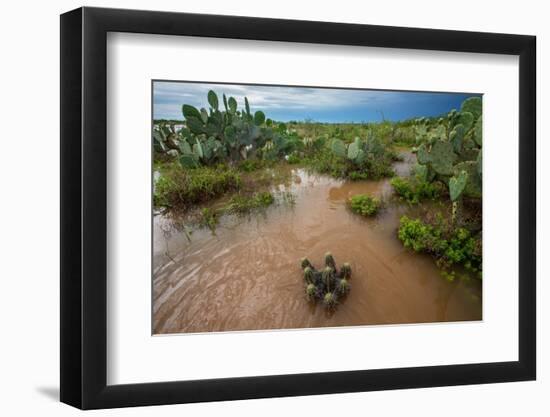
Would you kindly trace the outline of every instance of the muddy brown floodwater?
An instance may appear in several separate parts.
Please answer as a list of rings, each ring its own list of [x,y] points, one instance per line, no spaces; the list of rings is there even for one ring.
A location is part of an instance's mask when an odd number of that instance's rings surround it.
[[[292,181],[278,186],[279,196],[276,204],[264,212],[242,217],[224,216],[214,234],[207,228],[194,230],[189,240],[185,233],[173,228],[169,219],[159,215],[154,217],[153,274],[153,330],[155,334],[169,333],[298,328],[477,320],[482,318],[481,282],[476,279],[460,279],[450,282],[442,277],[432,258],[405,250],[396,235],[400,216],[412,210],[406,205],[391,203],[373,219],[366,219],[350,212],[345,201],[355,194],[368,193],[388,199],[393,192],[388,180],[347,182],[308,173],[300,168],[292,170]],[[316,267],[321,267],[326,251],[332,251],[338,265],[348,261],[352,267],[351,292],[331,315],[320,305],[315,306],[305,300],[302,272],[298,261],[306,255]],[[394,165],[397,175],[407,175],[415,156],[404,152],[405,161]],[[283,192],[293,192],[294,204],[281,197]]]

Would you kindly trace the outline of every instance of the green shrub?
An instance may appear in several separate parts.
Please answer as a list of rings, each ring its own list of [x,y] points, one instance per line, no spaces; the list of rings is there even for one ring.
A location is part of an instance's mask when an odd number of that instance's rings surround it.
[[[371,216],[377,213],[381,205],[380,200],[374,197],[364,194],[354,195],[349,201],[349,204],[353,212],[354,212],[363,216]]]
[[[418,219],[414,220],[410,219],[406,216],[400,218],[400,224],[398,232],[398,236],[404,245],[406,247],[412,249],[417,252],[430,252],[434,253],[441,249],[437,246],[441,244],[441,235],[432,226],[424,223]]]
[[[475,271],[481,271],[481,235],[474,236],[471,232],[463,228],[452,228],[445,224],[433,225],[425,223],[419,219],[411,219],[404,215],[400,220],[400,225],[398,231],[398,237],[404,246],[417,252],[424,252],[434,255],[438,260],[438,266],[447,267],[457,263],[463,265],[468,269]]]
[[[391,165],[392,160],[387,158],[383,158],[378,160],[371,160],[367,161],[367,167],[366,169],[369,174],[371,179],[377,180],[382,178],[393,177],[395,173]]]
[[[238,173],[233,169],[224,166],[220,166],[215,168],[203,167],[192,169],[185,169],[176,164],[162,168],[161,174],[154,187],[154,203],[155,207],[166,207],[184,209],[197,204],[205,202],[222,195],[230,191],[238,190],[241,184],[241,179]]]
[[[439,197],[441,193],[441,185],[437,183],[431,183],[417,179],[416,177],[407,178],[399,177],[395,177],[391,180],[391,184],[397,194],[403,199],[412,204],[418,204],[420,201],[430,199],[435,199]]]
[[[304,161],[312,170],[317,172],[321,174],[327,174],[331,176],[336,178],[340,178],[344,177],[347,170],[345,162],[341,159],[335,158],[330,151],[326,147],[319,152]]]

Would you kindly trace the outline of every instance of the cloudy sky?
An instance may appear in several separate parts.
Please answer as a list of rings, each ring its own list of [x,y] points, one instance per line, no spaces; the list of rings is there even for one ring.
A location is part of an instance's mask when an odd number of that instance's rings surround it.
[[[278,121],[301,120],[309,119],[322,122],[369,122],[382,120],[382,115],[388,120],[397,121],[414,117],[439,115],[447,112],[454,108],[459,109],[461,101],[473,94],[451,93],[429,93],[386,91],[291,87],[254,86],[246,85],[173,82],[155,81],[153,87],[153,105],[154,119],[170,119],[183,120],[181,109],[182,104],[189,104],[199,108],[203,107],[208,108],[207,93],[210,88],[217,93],[222,107],[222,93],[235,97],[240,108],[244,108],[244,96],[248,98],[252,111],[261,110],[270,118]]]

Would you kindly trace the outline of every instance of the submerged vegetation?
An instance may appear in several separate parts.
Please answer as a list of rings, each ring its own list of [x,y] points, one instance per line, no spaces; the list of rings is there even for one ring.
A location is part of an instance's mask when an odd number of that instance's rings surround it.
[[[404,215],[400,220],[400,224],[398,234],[399,239],[403,242],[404,246],[418,252],[424,252],[434,255],[438,260],[440,266],[447,268],[454,264],[459,264],[470,270],[477,273],[477,277],[481,278],[481,234],[475,235],[465,228],[460,227],[456,228],[452,227],[441,218],[436,224],[430,224],[418,219],[411,219]]]
[[[333,255],[328,251],[324,258],[325,266],[322,270],[317,270],[306,257],[301,260],[301,265],[304,277],[306,298],[311,302],[321,302],[327,310],[333,310],[337,305],[339,301],[344,299],[351,289],[350,279],[352,271],[349,263],[344,263],[338,271]]]
[[[269,192],[260,192],[250,196],[236,195],[232,197],[225,209],[227,213],[239,214],[243,214],[248,213],[253,210],[266,207],[274,203],[274,199],[273,195]]]
[[[380,199],[363,194],[359,194],[354,196],[349,200],[349,204],[352,211],[363,216],[371,216],[376,214],[380,208],[381,204]]]

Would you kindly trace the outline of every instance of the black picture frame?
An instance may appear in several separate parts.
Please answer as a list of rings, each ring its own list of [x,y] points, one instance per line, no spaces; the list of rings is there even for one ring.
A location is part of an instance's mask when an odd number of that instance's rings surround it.
[[[61,401],[82,409],[89,409],[322,394],[532,380],[536,377],[536,38],[532,36],[273,19],[96,8],[83,7],[61,15],[61,292],[61,322]],[[106,138],[107,116],[106,41],[108,32],[120,32],[328,44],[514,55],[519,56],[519,312],[519,361],[505,362],[265,376],[107,386],[107,282],[107,147]]]

